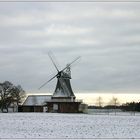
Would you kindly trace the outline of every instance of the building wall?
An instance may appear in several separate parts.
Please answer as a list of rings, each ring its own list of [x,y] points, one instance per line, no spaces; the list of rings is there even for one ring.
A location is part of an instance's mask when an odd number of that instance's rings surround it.
[[[19,106],[18,108],[18,112],[44,112],[44,108],[45,110],[45,112],[51,112],[66,113],[78,113],[79,111],[79,107],[81,103],[79,102],[49,102],[44,106]],[[47,107],[47,111],[46,109]]]
[[[18,108],[18,112],[43,112],[43,106],[19,106]]]
[[[80,103],[78,102],[49,102],[48,104],[47,102],[48,112],[52,112],[65,113],[78,113],[79,111],[79,107]],[[52,107],[54,107],[54,105],[58,105],[58,109],[56,110]]]

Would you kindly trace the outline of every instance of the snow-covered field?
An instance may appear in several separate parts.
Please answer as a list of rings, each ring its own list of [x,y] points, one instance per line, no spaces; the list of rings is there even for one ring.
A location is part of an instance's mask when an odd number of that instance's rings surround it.
[[[24,139],[22,138],[30,139],[34,138],[59,139],[90,139],[100,138],[100,139],[104,138],[108,139],[115,138],[120,138],[132,139],[136,138],[136,139],[140,138],[140,116],[134,115],[136,116],[128,115],[102,115],[80,114],[66,114],[44,113],[0,113],[0,139],[5,138],[5,139],[14,138],[19,138]]]

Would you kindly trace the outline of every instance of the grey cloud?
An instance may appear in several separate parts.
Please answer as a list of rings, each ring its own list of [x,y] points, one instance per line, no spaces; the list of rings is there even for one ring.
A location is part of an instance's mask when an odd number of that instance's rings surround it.
[[[37,88],[45,81],[51,78],[51,74],[55,74],[56,71],[46,53],[50,50],[56,55],[56,58],[62,68],[69,62],[79,55],[82,56],[81,60],[72,67],[72,83],[74,91],[103,92],[134,92],[132,91],[139,92],[139,87],[140,81],[139,72],[140,68],[139,63],[140,58],[139,53],[140,52],[139,45],[140,28],[139,27],[140,20],[139,15],[140,11],[140,7],[139,3],[116,3],[118,4],[110,3],[40,3],[36,4],[32,3],[16,4],[0,4],[0,17],[1,21],[0,26],[0,57],[1,55],[0,64],[1,65],[0,72],[1,81],[8,80],[21,84],[28,92],[37,92]],[[55,80],[39,92],[53,91],[56,80]]]

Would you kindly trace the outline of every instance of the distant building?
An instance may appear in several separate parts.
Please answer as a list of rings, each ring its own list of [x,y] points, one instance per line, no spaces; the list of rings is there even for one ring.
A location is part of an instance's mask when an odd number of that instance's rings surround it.
[[[44,112],[45,105],[47,101],[51,100],[51,95],[29,95],[26,99],[23,104],[18,107],[18,112]]]

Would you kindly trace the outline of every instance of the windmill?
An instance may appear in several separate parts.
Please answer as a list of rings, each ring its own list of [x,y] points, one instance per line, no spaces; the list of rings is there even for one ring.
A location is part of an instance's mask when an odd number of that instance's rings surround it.
[[[75,59],[70,63],[65,66],[67,67],[65,67],[61,70],[59,70],[52,57],[50,53],[48,53],[48,55],[50,58],[53,64],[57,71],[57,74],[55,75],[49,80],[39,87],[39,89],[40,89],[45,86],[45,85],[51,81],[55,78],[57,78],[57,82],[55,90],[52,96],[52,99],[70,100],[74,101],[75,100],[75,96],[72,90],[70,81],[71,77],[71,65],[81,57],[78,57]]]
[[[40,89],[54,79],[57,78],[57,82],[56,87],[54,91],[53,95],[43,95],[44,97],[38,98],[38,96],[35,96],[38,102],[38,104],[31,103],[33,98],[31,97],[27,99],[26,100],[23,105],[19,107],[19,112],[33,112],[31,111],[38,112],[47,112],[64,113],[76,113],[83,112],[83,101],[81,100],[75,100],[76,97],[75,96],[72,90],[70,81],[71,77],[71,67],[73,63],[77,61],[80,57],[78,57],[68,64],[61,70],[59,70],[51,54],[49,52],[48,55],[52,62],[54,66],[57,71],[57,74],[55,75],[50,79],[38,88]]]

